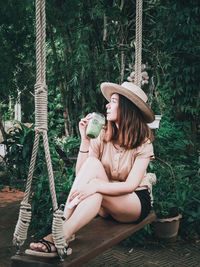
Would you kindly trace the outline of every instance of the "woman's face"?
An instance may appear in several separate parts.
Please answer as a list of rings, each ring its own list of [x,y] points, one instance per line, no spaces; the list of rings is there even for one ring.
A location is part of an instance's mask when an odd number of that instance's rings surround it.
[[[118,111],[119,99],[119,95],[115,93],[111,96],[110,102],[106,105],[107,113],[107,120],[110,121],[117,123],[118,123]]]

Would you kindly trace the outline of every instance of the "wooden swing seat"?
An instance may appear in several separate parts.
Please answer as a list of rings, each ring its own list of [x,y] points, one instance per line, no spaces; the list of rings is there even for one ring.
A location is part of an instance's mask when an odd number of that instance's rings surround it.
[[[88,261],[102,253],[107,249],[117,244],[121,241],[130,236],[130,235],[156,220],[156,216],[154,212],[151,212],[143,221],[137,224],[129,223],[119,223],[111,219],[104,219],[100,217],[95,218],[88,224],[77,232],[75,241],[69,244],[72,249],[72,253],[69,257],[68,255],[62,263],[59,258],[45,258],[33,256],[25,255],[27,254],[16,255],[11,258],[12,263],[11,267],[52,267],[81,266]]]

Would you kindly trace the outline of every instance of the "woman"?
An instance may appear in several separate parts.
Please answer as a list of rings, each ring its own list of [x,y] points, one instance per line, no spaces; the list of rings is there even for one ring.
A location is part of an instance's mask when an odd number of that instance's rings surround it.
[[[89,114],[79,122],[79,127],[81,138],[81,143],[76,166],[76,178],[73,185],[66,203],[64,212],[65,220],[63,224],[63,230],[67,242],[69,242],[74,233],[89,222],[98,214],[104,217],[110,215],[117,221],[126,223],[131,222],[139,222],[147,216],[151,207],[151,202],[148,187],[149,185],[145,178],[146,170],[151,159],[153,159],[153,151],[151,129],[146,125],[154,120],[154,116],[153,112],[146,103],[147,97],[143,91],[137,86],[130,82],[124,82],[121,86],[113,83],[105,83],[101,84],[101,89],[104,96],[109,102],[106,106],[107,122],[106,128],[102,130],[98,138],[90,140],[86,135],[86,126],[93,115]],[[30,248],[36,255],[42,252],[56,252],[51,233],[39,242],[30,244]],[[69,204],[75,199],[79,199],[73,208],[69,208]]]

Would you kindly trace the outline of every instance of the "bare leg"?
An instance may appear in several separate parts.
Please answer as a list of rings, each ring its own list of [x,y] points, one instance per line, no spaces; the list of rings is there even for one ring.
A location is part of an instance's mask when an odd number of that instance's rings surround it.
[[[65,235],[66,240],[68,240],[72,234],[76,232],[81,228],[92,220],[98,213],[101,206],[102,199],[102,195],[97,193],[83,200],[77,207],[74,211],[70,218],[67,220],[63,226],[63,230]]]
[[[72,210],[65,208],[64,213],[68,218],[63,225],[63,230],[67,241],[73,233],[77,231],[86,224],[93,218],[95,217],[99,210],[101,206],[102,199],[102,195],[97,193],[87,198],[80,203],[77,207]],[[108,182],[108,179],[104,169],[100,161],[95,158],[88,158],[80,170],[78,174],[72,187],[71,191],[75,189],[77,185],[82,183],[84,184],[94,178],[102,179]],[[46,247],[40,243],[31,243],[30,246],[31,249],[47,251]],[[52,236],[51,234],[47,236],[46,235],[45,239],[52,242]]]
[[[63,225],[63,229],[66,240],[68,240],[71,235],[77,231],[82,227],[88,223],[99,211],[102,204],[102,206],[104,211],[113,216],[117,220],[121,222],[132,222],[138,219],[140,215],[141,211],[141,204],[137,196],[133,191],[133,193],[120,196],[108,196],[97,193],[85,199],[73,210],[72,215],[67,219]],[[79,183],[86,183],[93,178],[104,179],[102,180],[108,181],[105,171],[101,163],[95,158],[88,158],[87,160],[79,172],[77,178]],[[40,243],[31,243],[29,248],[37,250],[47,251],[46,247]],[[52,235],[48,235],[45,239],[53,242]]]
[[[132,222],[136,221],[139,217],[141,212],[141,203],[137,195],[133,192],[134,193],[118,196],[105,196],[104,194],[102,202],[103,210],[109,214],[115,219],[120,222],[124,222],[124,223],[128,222]]]
[[[108,181],[108,179],[104,169],[100,161],[95,158],[91,157],[86,160],[75,179],[71,189],[65,205],[64,213],[64,217],[65,217],[67,221],[75,209],[74,208],[70,209],[66,206],[69,202],[69,197],[72,191],[73,191],[76,189],[77,185],[85,184],[89,182],[92,178],[97,178],[103,180]]]

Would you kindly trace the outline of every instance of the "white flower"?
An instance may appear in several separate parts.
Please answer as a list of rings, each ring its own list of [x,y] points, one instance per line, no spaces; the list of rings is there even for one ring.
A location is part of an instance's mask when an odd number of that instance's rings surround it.
[[[143,72],[142,73],[142,84],[148,84],[148,81],[149,77],[147,72],[145,71]]]
[[[130,82],[134,82],[134,79],[129,76],[128,78],[127,76],[127,80]]]
[[[134,79],[135,77],[135,71],[134,71],[130,73],[130,78]]]

